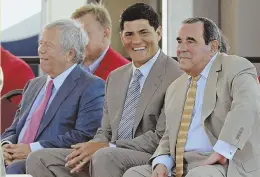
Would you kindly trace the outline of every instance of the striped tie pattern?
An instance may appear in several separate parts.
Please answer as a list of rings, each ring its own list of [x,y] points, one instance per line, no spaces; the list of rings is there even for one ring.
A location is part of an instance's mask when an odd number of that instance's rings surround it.
[[[140,84],[139,79],[141,78],[142,74],[140,70],[138,69],[136,69],[134,74],[133,77],[132,82],[128,90],[124,106],[123,110],[122,115],[118,129],[118,139],[132,139],[132,134],[135,116],[136,109],[138,105],[140,94]]]
[[[182,119],[181,122],[177,139],[176,150],[176,177],[182,177],[183,173],[184,163],[184,148],[186,143],[187,137],[188,132],[191,121],[193,109],[195,104],[197,84],[198,79],[199,81],[200,75],[196,77],[193,77],[189,88],[185,103],[182,115]]]

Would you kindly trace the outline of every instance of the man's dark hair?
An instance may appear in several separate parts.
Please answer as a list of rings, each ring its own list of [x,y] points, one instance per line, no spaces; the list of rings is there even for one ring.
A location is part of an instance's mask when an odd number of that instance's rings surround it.
[[[160,26],[159,19],[158,15],[150,5],[143,3],[137,3],[133,5],[124,10],[122,14],[121,13],[120,24],[120,30],[123,31],[124,29],[124,22],[127,21],[132,21],[141,19],[145,19],[148,20],[150,25],[156,30]]]
[[[224,35],[222,31],[221,32],[221,45],[220,52],[225,53],[227,54],[230,48],[230,46],[228,42],[228,40],[225,35]]]
[[[182,24],[192,24],[198,22],[202,22],[204,26],[204,36],[205,44],[208,45],[211,41],[216,40],[218,41],[218,49],[221,50],[221,48],[222,44],[220,31],[216,24],[211,20],[207,18],[203,17],[191,17],[193,18],[189,18],[183,21]]]

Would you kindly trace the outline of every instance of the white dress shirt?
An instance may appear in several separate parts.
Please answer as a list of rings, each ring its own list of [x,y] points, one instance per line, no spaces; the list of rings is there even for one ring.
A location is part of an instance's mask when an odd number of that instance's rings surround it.
[[[197,83],[197,87],[196,94],[195,103],[192,115],[192,120],[190,125],[184,150],[185,150],[185,152],[193,151],[202,152],[213,152],[213,150],[222,155],[228,159],[232,159],[237,149],[237,148],[221,140],[218,140],[214,147],[213,146],[210,141],[203,127],[202,126],[202,108],[203,104],[204,92],[208,76],[212,65],[216,58],[217,54],[218,53],[216,53],[200,74],[201,76]],[[152,163],[153,168],[158,164],[164,164],[167,168],[169,173],[169,177],[171,174],[171,170],[174,165],[174,162],[171,156],[167,155],[161,155],[163,156],[156,157],[153,161],[153,165]],[[187,84],[189,85],[191,82],[191,75],[188,79]]]
[[[158,57],[160,53],[160,48],[155,55],[154,54],[153,58],[148,61],[140,67],[138,68],[135,66],[133,62],[132,61],[133,71],[132,77],[134,74],[136,69],[139,69],[141,71],[142,75],[143,76],[139,79],[140,85],[140,93],[142,89],[146,79],[151,69]],[[133,82],[133,76],[129,84],[129,88],[130,87],[132,82]]]

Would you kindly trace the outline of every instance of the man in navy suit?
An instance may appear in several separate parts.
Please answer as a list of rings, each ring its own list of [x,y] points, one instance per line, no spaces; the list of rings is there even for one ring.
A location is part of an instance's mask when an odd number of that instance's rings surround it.
[[[25,173],[25,165],[26,159],[29,153],[43,148],[70,148],[71,145],[92,139],[101,123],[103,103],[104,103],[104,80],[83,71],[78,64],[84,57],[84,49],[88,41],[87,35],[78,23],[72,20],[60,20],[45,26],[44,30],[39,42],[39,46],[38,50],[40,59],[40,67],[47,75],[39,77],[29,81],[25,87],[20,107],[17,111],[13,124],[1,135],[2,145],[7,173],[10,174]]]

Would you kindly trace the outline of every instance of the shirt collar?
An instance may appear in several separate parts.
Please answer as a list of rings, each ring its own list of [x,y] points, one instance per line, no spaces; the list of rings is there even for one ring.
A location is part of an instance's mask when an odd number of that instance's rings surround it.
[[[67,77],[71,72],[77,65],[78,64],[73,64],[72,66],[59,75],[53,79],[54,88],[57,90],[59,90],[59,89]],[[48,83],[51,79],[50,75],[49,77],[48,75],[46,84],[45,86],[45,90],[46,88]]]
[[[209,74],[209,72],[213,63],[215,60],[217,56],[218,52],[210,59],[209,63],[204,67],[204,68],[200,74],[202,78],[207,79]],[[190,79],[191,77],[192,76],[187,77]]]
[[[95,60],[95,62],[90,65],[89,68],[91,73],[94,73],[96,69],[99,65],[100,63],[103,59],[107,52],[109,48],[109,45],[104,51],[98,58],[99,59]]]
[[[157,59],[160,53],[160,49],[158,49],[157,53],[148,61],[140,67],[138,68],[134,66],[136,65],[134,65],[132,61],[133,70],[133,74],[137,68],[138,69],[139,69],[145,78],[147,77],[153,65]]]

